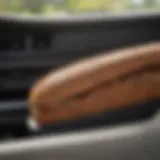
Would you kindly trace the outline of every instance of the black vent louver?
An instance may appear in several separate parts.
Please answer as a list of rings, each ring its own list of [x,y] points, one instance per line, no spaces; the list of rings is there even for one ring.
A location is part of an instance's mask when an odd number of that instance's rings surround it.
[[[48,32],[45,32],[45,33],[40,30],[32,31],[23,29],[13,28],[12,30],[2,27],[4,28],[0,28],[1,29],[0,44],[0,51],[3,52],[24,51],[22,52],[32,52],[35,50],[44,49],[48,49],[50,46],[51,39],[50,39],[52,35]]]
[[[19,29],[3,27],[2,29],[0,26],[0,31],[1,35],[0,38],[0,129],[1,131],[0,136],[0,140],[13,139],[30,135],[26,125],[26,121],[28,114],[28,102],[27,104],[28,91],[34,82],[42,76],[49,71],[49,70],[54,64],[50,64],[45,61],[45,53],[42,53],[48,50],[50,41],[50,35],[39,31],[35,32],[20,30]]]
[[[1,34],[0,39],[0,71],[1,75],[0,78],[0,91],[1,95],[0,100],[14,100],[25,99],[27,96],[28,89],[30,88],[34,81],[40,77],[49,70],[50,67],[45,59],[45,52],[49,50],[50,45],[52,38],[52,36],[48,31],[44,32],[40,31],[42,30],[34,30],[34,31],[23,28],[20,29],[13,26],[12,25],[12,29],[9,25],[5,26],[0,27]]]

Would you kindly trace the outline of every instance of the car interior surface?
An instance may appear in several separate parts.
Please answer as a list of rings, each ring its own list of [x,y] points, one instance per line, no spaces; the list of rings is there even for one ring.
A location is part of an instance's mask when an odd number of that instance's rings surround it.
[[[67,160],[89,159],[130,160],[160,160],[160,97],[146,100],[144,102],[134,104],[130,107],[104,112],[95,116],[87,116],[82,118],[55,124],[38,124],[31,115],[30,111],[29,94],[32,87],[42,77],[53,71],[65,68],[72,63],[84,59],[97,56],[104,52],[109,55],[113,51],[130,48],[134,51],[134,46],[141,46],[152,43],[160,44],[160,12],[130,12],[118,14],[76,14],[64,17],[55,18],[25,17],[10,15],[0,15],[0,82],[0,160],[23,160],[28,159],[33,160],[37,159],[42,160]],[[156,86],[157,94],[159,94],[160,86]],[[157,66],[157,75],[160,73]],[[53,98],[59,93],[54,93]],[[157,58],[160,54],[158,51]],[[46,98],[50,95],[46,95]]]

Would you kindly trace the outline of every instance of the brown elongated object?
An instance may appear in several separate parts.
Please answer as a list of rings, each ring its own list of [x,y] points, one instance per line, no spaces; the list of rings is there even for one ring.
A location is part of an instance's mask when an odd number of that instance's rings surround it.
[[[33,117],[40,124],[61,123],[88,116],[99,114],[105,111],[109,111],[119,109],[130,106],[134,104],[147,101],[151,99],[155,99],[160,98],[160,43],[157,42],[139,46],[134,46],[130,48],[118,50],[107,53],[103,53],[97,56],[82,60],[71,65],[50,73],[40,80],[32,87],[29,98],[30,110]]]

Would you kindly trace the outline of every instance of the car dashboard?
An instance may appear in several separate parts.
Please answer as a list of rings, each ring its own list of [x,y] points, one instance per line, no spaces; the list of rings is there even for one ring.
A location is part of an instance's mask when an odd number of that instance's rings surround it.
[[[8,16],[0,16],[0,83],[0,149],[0,159],[12,159],[16,160],[21,159],[35,159],[35,157],[41,160],[46,159],[74,159],[86,159],[90,158],[95,159],[118,159],[153,159],[158,160],[160,157],[159,151],[160,147],[160,129],[159,125],[160,117],[159,109],[160,103],[159,99],[140,104],[131,109],[127,109],[104,113],[103,115],[97,117],[87,118],[69,123],[58,125],[43,126],[35,127],[33,121],[30,123],[27,98],[31,87],[35,82],[49,71],[66,65],[78,59],[95,55],[102,51],[106,51],[160,40],[160,13],[135,13],[114,15],[84,16],[75,15],[58,19],[25,18]]]

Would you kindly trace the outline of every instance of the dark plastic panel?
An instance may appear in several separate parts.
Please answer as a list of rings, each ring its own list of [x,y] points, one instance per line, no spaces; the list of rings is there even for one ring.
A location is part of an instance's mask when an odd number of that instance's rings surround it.
[[[2,42],[2,37],[8,38],[8,40],[17,41],[22,40],[20,49],[7,47],[5,51],[1,45],[0,50],[0,83],[3,84],[0,88],[0,127],[5,128],[7,132],[13,130],[16,135],[12,134],[10,139],[26,137],[31,134],[26,127],[26,118],[28,114],[27,109],[27,104],[26,100],[29,88],[35,80],[42,74],[53,68],[56,68],[71,62],[77,59],[96,54],[101,51],[108,51],[113,49],[160,40],[160,13],[151,13],[131,13],[119,15],[93,15],[78,15],[57,19],[49,19],[43,20],[42,18],[34,19],[36,18],[27,19],[14,17],[0,16],[0,24],[1,44]],[[151,107],[156,104],[152,102],[145,113],[143,109],[140,111],[134,111],[135,116],[142,115],[139,117],[147,117],[148,123],[141,124],[138,128],[130,127],[126,129],[111,130],[114,136],[115,131],[120,135],[118,140],[112,135],[96,141],[96,145],[92,145],[92,142],[97,138],[97,134],[103,135],[108,132],[108,127],[103,134],[97,130],[95,135],[94,132],[81,132],[74,136],[68,140],[65,131],[63,136],[59,135],[59,138],[53,136],[51,139],[57,138],[57,141],[51,141],[46,137],[42,137],[39,139],[25,140],[18,142],[0,144],[0,159],[35,159],[35,157],[42,160],[46,159],[66,159],[67,156],[70,159],[86,159],[90,156],[94,159],[101,158],[114,160],[118,155],[119,159],[156,160],[160,159],[159,150],[159,119],[154,126],[151,119],[148,116],[150,112],[156,112],[158,107],[155,110]],[[26,48],[23,42],[25,36],[32,35],[34,36],[43,32],[44,37],[48,37],[44,41],[51,45],[49,47],[44,49]],[[21,71],[23,71],[27,78],[31,79],[26,82],[25,78],[21,76]],[[33,78],[33,71],[40,74]],[[131,115],[133,111],[127,111],[127,115]],[[13,81],[11,80],[16,76],[20,78]],[[92,137],[88,143],[87,138]],[[9,83],[8,87],[3,87],[8,83]],[[17,35],[10,37],[13,33]],[[114,112],[111,117],[115,116]],[[80,143],[81,139],[84,144]],[[144,130],[147,126],[148,130]],[[76,140],[79,143],[76,145]],[[7,73],[6,78],[4,75]]]

